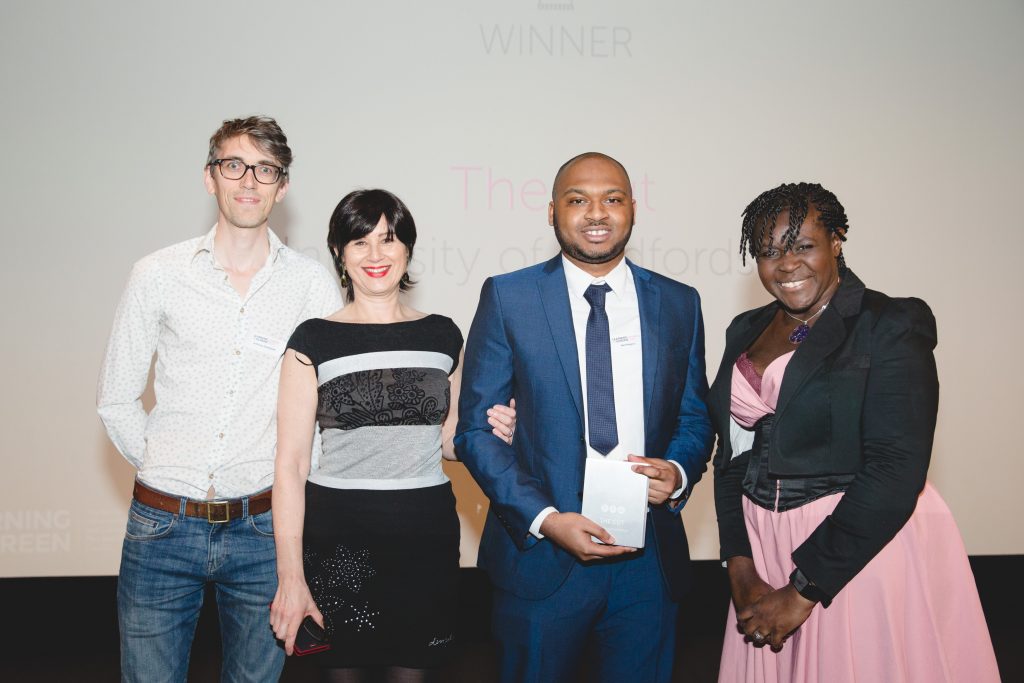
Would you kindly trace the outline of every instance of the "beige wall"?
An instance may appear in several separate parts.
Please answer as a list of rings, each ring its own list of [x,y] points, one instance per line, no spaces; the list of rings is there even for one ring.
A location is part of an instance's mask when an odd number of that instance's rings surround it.
[[[281,121],[296,153],[292,190],[271,221],[290,243],[325,262],[326,220],[338,199],[353,187],[384,186],[404,197],[420,224],[414,306],[451,315],[467,331],[484,277],[544,259],[556,249],[545,220],[544,197],[557,165],[580,151],[595,149],[617,156],[633,173],[639,208],[630,255],[646,266],[695,285],[704,297],[709,373],[716,369],[728,320],[767,297],[737,257],[739,212],[757,193],[784,181],[818,181],[837,192],[851,219],[848,263],[870,287],[928,300],[940,323],[941,416],[930,477],[955,513],[970,553],[1023,553],[1024,533],[1011,515],[1024,474],[1016,429],[1024,376],[1016,345],[1024,331],[1015,292],[1024,181],[1024,6],[1019,2],[712,3],[508,0],[427,3],[137,2],[5,2],[0,3],[0,82],[4,159],[0,166],[5,256],[0,274],[6,369],[0,400],[0,577],[116,573],[132,471],[108,443],[93,406],[96,377],[116,302],[132,262],[159,247],[202,233],[214,222],[214,204],[200,184],[206,140],[223,117],[268,113]],[[718,552],[710,483],[706,480],[683,514],[696,558],[712,558]],[[459,464],[452,467],[464,523],[464,563],[473,564],[486,503]]]

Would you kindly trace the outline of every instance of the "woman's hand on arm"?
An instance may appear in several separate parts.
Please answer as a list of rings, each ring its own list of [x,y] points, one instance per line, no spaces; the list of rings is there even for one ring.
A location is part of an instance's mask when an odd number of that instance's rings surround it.
[[[442,458],[449,460],[457,460],[453,442],[458,421],[458,408],[463,362],[462,352],[460,352],[460,360],[458,368],[450,377],[450,405],[448,414],[442,426]],[[488,423],[492,428],[492,433],[511,446],[516,424],[515,398],[512,398],[507,406],[498,404],[487,410]]]
[[[492,433],[510,445],[512,444],[517,420],[515,407],[516,403],[513,397],[507,406],[505,405],[497,404],[487,411],[488,418],[488,422],[492,427]]]
[[[271,606],[270,623],[276,637],[284,641],[286,653],[292,654],[295,637],[305,615],[311,615],[322,626],[323,618],[316,606],[306,584],[302,562],[302,532],[305,508],[305,485],[309,472],[317,403],[317,384],[315,371],[307,358],[292,349],[288,349],[282,362],[277,411],[278,437],[273,494],[273,515],[278,577],[278,591]]]

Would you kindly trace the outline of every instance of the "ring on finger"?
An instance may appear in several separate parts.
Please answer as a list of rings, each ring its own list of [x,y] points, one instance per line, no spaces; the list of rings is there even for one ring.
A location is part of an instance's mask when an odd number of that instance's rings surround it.
[[[751,638],[757,642],[762,642],[765,640],[765,636],[760,633],[759,631],[755,631],[752,635]]]

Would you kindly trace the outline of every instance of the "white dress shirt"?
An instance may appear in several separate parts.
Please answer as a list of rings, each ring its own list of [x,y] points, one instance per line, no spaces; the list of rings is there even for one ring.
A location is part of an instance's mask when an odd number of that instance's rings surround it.
[[[626,460],[629,455],[645,456],[645,430],[642,337],[642,332],[638,299],[632,274],[624,258],[605,276],[596,279],[563,256],[562,263],[567,285],[577,349],[584,408],[584,432],[587,443],[587,457]],[[612,289],[605,296],[605,309],[608,317],[611,346],[612,375],[618,443],[607,455],[603,455],[589,445],[589,413],[587,406],[586,327],[592,307],[583,295],[591,284],[606,284]],[[557,510],[549,506],[539,513],[530,528],[532,534],[541,539],[540,527],[546,517]],[[686,487],[687,479],[682,467],[671,460],[682,476],[682,485],[671,497],[678,497]],[[662,457],[656,453],[651,457]]]
[[[280,365],[286,342],[297,325],[307,319],[329,315],[341,307],[340,293],[332,277],[321,264],[287,247],[268,229],[269,251],[266,263],[254,276],[244,297],[234,289],[214,253],[215,226],[205,235],[160,250],[136,262],[116,313],[98,385],[97,408],[113,444],[138,471],[138,479],[148,486],[170,494],[203,499],[212,486],[218,497],[237,497],[256,493],[272,485],[276,440],[276,407]],[[155,407],[147,416],[142,401],[154,352],[157,356],[155,367]]]

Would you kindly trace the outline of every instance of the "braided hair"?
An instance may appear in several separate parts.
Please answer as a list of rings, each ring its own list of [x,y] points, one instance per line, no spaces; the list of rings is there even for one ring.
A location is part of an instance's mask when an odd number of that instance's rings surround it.
[[[761,247],[770,242],[775,223],[782,212],[789,210],[789,226],[782,238],[784,250],[791,250],[811,206],[818,210],[818,223],[834,236],[838,236],[841,241],[846,241],[846,233],[849,228],[845,210],[835,195],[817,183],[784,184],[762,193],[743,210],[740,251],[745,266],[747,252],[756,260]],[[837,260],[840,268],[846,268],[845,259],[841,250]]]

